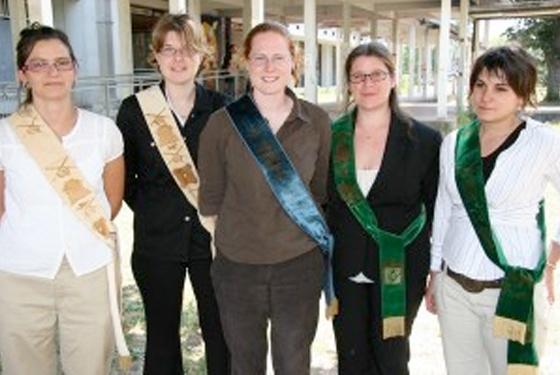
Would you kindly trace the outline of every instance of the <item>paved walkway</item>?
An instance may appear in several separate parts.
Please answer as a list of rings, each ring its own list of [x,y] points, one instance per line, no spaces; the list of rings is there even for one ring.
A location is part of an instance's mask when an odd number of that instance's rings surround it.
[[[410,367],[411,375],[445,375],[445,370],[439,328],[436,317],[427,312],[422,305],[418,316],[415,322],[411,342],[411,358]],[[337,374],[336,365],[336,354],[331,322],[324,319],[323,309],[325,304],[322,304],[321,318],[316,338],[312,348],[312,375],[332,375]],[[557,295],[559,299],[552,309],[549,322],[549,330],[547,339],[546,352],[541,361],[541,375],[556,375],[560,374],[560,316],[560,272],[557,272]],[[124,263],[124,279],[126,285],[134,284],[130,270],[130,259],[132,219],[130,210],[124,206],[117,219],[117,223],[120,233]],[[556,192],[550,190],[547,194],[547,226],[551,232],[556,229],[560,216],[560,200]],[[200,340],[193,340],[194,353],[201,353]],[[186,305],[193,300],[191,289],[187,287],[186,294]],[[134,374],[141,374],[140,363],[136,363]],[[200,375],[205,372],[191,374]],[[141,336],[143,332],[137,332]]]

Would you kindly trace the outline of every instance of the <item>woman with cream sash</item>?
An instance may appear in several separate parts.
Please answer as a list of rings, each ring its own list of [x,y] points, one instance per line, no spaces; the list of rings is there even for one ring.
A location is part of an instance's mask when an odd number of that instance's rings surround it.
[[[180,332],[185,280],[188,273],[197,304],[199,321],[205,346],[206,366],[209,375],[229,375],[229,355],[223,336],[218,310],[210,277],[212,258],[210,246],[214,223],[198,216],[198,148],[199,136],[212,112],[223,106],[225,99],[223,95],[205,88],[195,81],[201,62],[210,53],[200,24],[194,21],[186,14],[167,14],[160,18],[153,28],[149,61],[162,74],[161,82],[124,99],[117,115],[117,123],[123,134],[125,146],[126,179],[124,200],[134,213],[134,239],[131,263],[133,273],[143,299],[147,332],[144,373],[159,375],[184,374]]]
[[[72,89],[77,76],[77,62],[67,36],[61,31],[35,23],[22,31],[17,47],[18,78],[27,92],[27,99],[13,115],[0,121],[0,354],[3,372],[8,375],[33,374],[57,375],[59,358],[65,375],[97,375],[109,373],[115,342],[121,355],[127,355],[118,313],[115,261],[116,257],[115,229],[111,221],[120,210],[124,184],[123,144],[121,135],[113,120],[76,107],[72,99]]]

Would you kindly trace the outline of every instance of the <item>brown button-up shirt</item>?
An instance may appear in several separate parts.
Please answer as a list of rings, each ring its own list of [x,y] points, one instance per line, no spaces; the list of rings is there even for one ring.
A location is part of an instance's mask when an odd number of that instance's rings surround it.
[[[252,264],[271,264],[283,262],[303,254],[318,246],[316,242],[299,228],[287,215],[272,192],[256,161],[241,140],[224,108],[211,116],[200,138],[199,158],[198,162],[200,181],[199,210],[202,215],[218,215],[215,239],[218,251],[233,261]],[[292,91],[287,91],[294,103],[291,113],[279,130],[276,136],[318,205],[325,203],[330,145],[330,120],[327,114],[317,106],[295,97]]]

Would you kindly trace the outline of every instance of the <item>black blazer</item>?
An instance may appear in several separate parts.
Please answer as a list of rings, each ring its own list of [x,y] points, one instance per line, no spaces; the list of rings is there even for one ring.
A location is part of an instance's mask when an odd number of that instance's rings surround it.
[[[378,175],[366,198],[376,215],[380,227],[391,232],[401,233],[419,213],[423,203],[427,210],[427,224],[417,238],[407,247],[407,277],[418,277],[419,283],[427,274],[429,269],[430,253],[430,244],[429,239],[438,182],[439,164],[439,148],[442,136],[436,131],[414,120],[410,126],[393,114],[390,126],[385,150]],[[331,166],[329,185],[329,203],[327,209],[327,219],[335,239],[334,259],[333,263],[336,278],[346,278],[362,272],[375,282],[379,281],[377,244],[360,225],[336,190]]]
[[[126,98],[122,103],[117,116],[117,124],[124,137],[124,154],[126,166],[125,201],[134,213],[134,251],[153,257],[183,261],[210,257],[209,244],[209,235],[200,224],[195,209],[187,200],[173,179],[156,147],[143,115],[136,97],[133,95]],[[209,90],[197,84],[195,102],[190,115],[183,127],[179,125],[179,120],[175,118],[181,133],[186,140],[186,145],[196,165],[197,159],[199,136],[205,125],[210,114],[225,105],[225,96]],[[163,89],[163,83],[159,86]]]

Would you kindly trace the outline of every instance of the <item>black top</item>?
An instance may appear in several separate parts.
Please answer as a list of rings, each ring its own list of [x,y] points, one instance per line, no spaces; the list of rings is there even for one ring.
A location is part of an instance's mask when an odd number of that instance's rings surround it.
[[[526,127],[526,122],[522,122],[506,139],[499,147],[490,154],[482,158],[483,168],[483,175],[485,182],[487,182],[495,166],[496,161],[500,153],[508,148],[516,141],[519,136],[520,132]]]
[[[210,258],[209,243],[210,237],[200,224],[195,209],[187,200],[168,170],[154,142],[135,95],[131,95],[122,102],[117,117],[117,124],[123,134],[124,142],[124,154],[126,166],[125,201],[134,213],[134,250],[145,255],[159,258],[186,261],[190,259]],[[225,105],[225,96],[209,90],[197,84],[193,109],[184,126],[179,126],[179,120],[174,116],[177,124],[195,164],[197,163],[199,136],[211,113]],[[159,86],[164,91],[163,82]]]
[[[419,235],[407,248],[407,276],[417,279],[406,281],[421,283],[429,272],[430,246],[429,238],[438,183],[439,167],[439,149],[441,142],[441,135],[436,131],[414,120],[410,126],[393,114],[391,121],[388,137],[381,165],[375,181],[366,198],[375,213],[380,227],[394,233],[401,233],[421,211],[422,203],[427,209],[427,224]],[[379,281],[378,266],[379,268],[377,244],[361,226],[345,203],[337,193],[331,171],[331,178],[329,182],[329,203],[327,213],[328,221],[335,238],[334,263],[335,279],[351,277],[361,272],[376,283]]]

